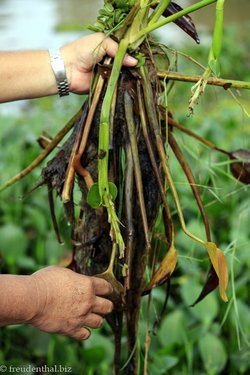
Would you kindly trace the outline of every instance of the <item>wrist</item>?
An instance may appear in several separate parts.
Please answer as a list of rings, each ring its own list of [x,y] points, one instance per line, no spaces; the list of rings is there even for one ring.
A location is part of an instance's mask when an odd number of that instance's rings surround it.
[[[57,48],[52,48],[48,50],[50,58],[51,67],[55,78],[58,91],[58,93],[60,97],[69,95],[69,85],[68,78],[65,66],[65,63],[61,53],[61,50]]]
[[[34,324],[39,320],[43,313],[45,309],[47,303],[48,297],[48,288],[47,284],[43,278],[40,274],[42,272],[38,271],[31,275],[30,274],[31,281],[32,279],[32,284],[35,290],[36,300],[36,304],[34,305],[33,314],[30,319],[28,323]]]
[[[10,324],[14,324],[27,323],[34,317],[38,308],[38,299],[36,287],[30,276],[6,275],[0,275],[1,295],[0,323],[1,327],[2,326]]]
[[[30,274],[27,276],[21,276],[19,277],[23,279],[22,282],[24,290],[24,301],[22,305],[21,306],[20,315],[21,323],[29,323],[37,313],[39,309],[39,296],[37,286],[35,281]]]
[[[73,63],[72,65],[70,56],[71,58],[72,51],[68,51],[67,47],[69,47],[66,45],[60,48],[62,58],[64,62],[65,71],[68,83],[69,91],[69,92],[73,92],[72,89],[72,73],[73,67],[72,69]]]

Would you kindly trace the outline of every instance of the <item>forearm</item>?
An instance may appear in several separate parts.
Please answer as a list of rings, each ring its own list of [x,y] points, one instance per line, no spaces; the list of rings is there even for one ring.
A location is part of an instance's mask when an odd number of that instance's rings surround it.
[[[34,98],[56,94],[58,91],[54,74],[51,67],[49,53],[45,50],[38,50],[36,51],[12,52],[0,52],[0,102],[5,102],[22,99]]]
[[[28,323],[32,319],[35,314],[37,310],[38,300],[37,290],[35,281],[32,277],[28,276],[4,275],[0,275],[0,326],[6,326],[4,325],[23,323]]]
[[[35,50],[37,51],[0,52],[0,103],[17,100],[35,98],[52,95],[58,93],[58,89],[54,72],[50,60],[49,52],[46,50]],[[65,69],[65,73],[70,92],[78,94],[85,94],[89,91],[93,70],[93,66],[101,61],[107,55],[113,58],[116,54],[118,45],[115,41],[107,37],[102,33],[97,33],[81,38],[64,46],[60,49]],[[137,63],[136,59],[128,55],[124,58],[123,65],[130,67],[134,67]]]

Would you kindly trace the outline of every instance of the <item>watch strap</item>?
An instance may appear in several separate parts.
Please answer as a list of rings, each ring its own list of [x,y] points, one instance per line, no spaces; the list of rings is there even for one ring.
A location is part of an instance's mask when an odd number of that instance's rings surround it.
[[[49,51],[51,66],[54,73],[58,89],[58,93],[60,97],[64,96],[69,95],[69,86],[67,78],[66,73],[64,62],[59,48],[50,48]]]

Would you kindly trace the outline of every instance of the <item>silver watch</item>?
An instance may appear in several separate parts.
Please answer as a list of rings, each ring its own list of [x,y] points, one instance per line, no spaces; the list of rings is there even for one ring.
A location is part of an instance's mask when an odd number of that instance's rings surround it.
[[[55,76],[58,89],[58,93],[60,97],[64,96],[69,95],[69,86],[67,78],[66,73],[64,62],[61,53],[59,49],[53,48],[54,49],[49,49],[49,53],[50,57],[51,65]]]

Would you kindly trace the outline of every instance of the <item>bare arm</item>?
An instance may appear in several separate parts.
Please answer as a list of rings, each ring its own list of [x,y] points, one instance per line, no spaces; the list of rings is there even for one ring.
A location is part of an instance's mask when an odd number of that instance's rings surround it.
[[[52,332],[67,335],[79,340],[88,339],[90,332],[87,327],[92,328],[100,327],[103,322],[103,316],[111,312],[113,308],[113,303],[103,297],[112,293],[112,286],[107,282],[99,278],[84,276],[67,269],[55,266],[51,266],[41,270],[29,276],[4,275],[0,275],[0,296],[1,300],[0,311],[0,326],[12,324],[30,324],[46,332]]]
[[[54,75],[50,65],[50,60],[48,52],[47,50],[35,51],[13,52],[0,52],[0,102],[6,102],[21,99],[26,99],[48,95],[52,95],[57,93],[57,87]]]
[[[51,67],[49,54],[47,50],[38,50],[34,51],[8,52],[0,52],[0,103],[11,101],[52,95],[57,93],[57,86],[53,71]],[[67,78],[69,83],[70,91],[76,93],[86,93],[89,89],[92,73],[93,65],[101,61],[105,55],[109,55],[110,57],[114,57],[118,47],[117,43],[110,38],[105,38],[103,33],[97,33],[79,39],[62,47],[61,51],[65,66]],[[127,55],[124,60],[124,65],[129,66],[134,66],[138,62],[133,58]]]

